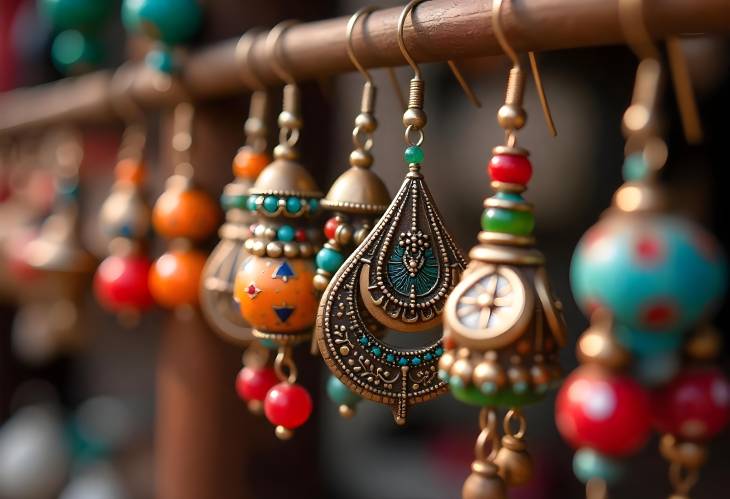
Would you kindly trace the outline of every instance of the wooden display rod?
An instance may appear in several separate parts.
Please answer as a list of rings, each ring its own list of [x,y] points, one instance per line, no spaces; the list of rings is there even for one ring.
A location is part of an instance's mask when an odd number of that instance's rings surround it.
[[[160,90],[157,78],[146,68],[136,67],[127,71],[130,85],[111,85],[115,74],[103,71],[27,89],[18,89],[0,96],[0,134],[12,133],[61,121],[88,121],[113,119],[118,102],[124,100],[119,91],[127,93],[143,106],[150,108],[169,105],[182,98],[182,92]],[[616,0],[514,0],[504,4],[502,18],[507,37],[518,51],[543,51],[624,43]],[[500,54],[501,50],[493,33],[490,0],[432,0],[418,6],[404,28],[406,42],[415,60],[429,62]],[[267,32],[263,31],[259,35],[245,67],[236,56],[237,39],[228,40],[192,53],[184,65],[181,77],[184,86],[195,99],[207,99],[228,95],[245,90],[253,72],[268,84],[281,83],[271,65],[271,57],[264,42]],[[281,45],[287,69],[297,79],[312,79],[354,70],[346,53],[346,25],[348,17],[294,25],[287,31]],[[730,0],[645,0],[645,15],[649,29],[655,38],[684,34],[730,34]],[[356,53],[366,67],[398,66],[404,64],[396,39],[397,19],[402,9],[398,7],[374,12],[355,29],[353,40]]]

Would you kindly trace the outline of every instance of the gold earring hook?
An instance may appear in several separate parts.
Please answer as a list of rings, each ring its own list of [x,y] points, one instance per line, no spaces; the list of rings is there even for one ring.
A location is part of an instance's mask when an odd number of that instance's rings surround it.
[[[261,79],[256,66],[251,56],[253,50],[258,40],[258,36],[262,31],[258,28],[251,28],[242,35],[237,43],[235,50],[235,57],[241,69],[245,68],[249,71],[241,71],[241,77],[245,84],[254,91],[261,90],[266,90],[266,86]]]
[[[346,35],[347,45],[347,53],[352,63],[355,67],[363,76],[370,85],[374,85],[372,77],[370,73],[360,62],[357,58],[354,49],[352,41],[354,30],[360,17],[367,16],[378,8],[370,5],[370,7],[364,7],[351,16],[348,22]],[[406,102],[402,92],[393,68],[389,67],[387,70],[389,78],[401,106],[404,110],[406,107]]]
[[[501,20],[503,0],[493,0],[492,5],[492,24],[495,36],[502,49],[512,61],[516,80],[524,81],[521,64],[518,55],[508,41],[504,32]],[[550,133],[553,137],[557,135],[557,131],[555,125],[544,88],[534,52],[530,51],[528,53],[531,69],[547,127]],[[524,91],[524,83],[517,88],[513,89],[521,93]],[[520,101],[522,96],[513,96],[519,98]]]
[[[415,7],[426,0],[411,0],[405,7],[399,16],[397,34],[398,45],[404,58],[414,71],[414,80],[422,80],[422,74],[420,68],[416,63],[410,54],[406,46],[404,36],[404,27],[406,19]],[[457,66],[453,59],[446,62],[469,100],[476,108],[481,108],[481,103]]]
[[[287,71],[282,63],[283,56],[280,52],[280,46],[282,38],[287,29],[299,22],[295,20],[284,20],[271,29],[266,38],[267,53],[270,54],[272,67],[277,76],[282,79],[285,83],[292,85],[296,85],[296,79]]]
[[[257,70],[255,65],[252,61],[251,54],[261,31],[256,28],[252,28],[242,35],[237,44],[235,54],[241,68],[248,67],[248,73],[241,72],[243,81],[253,89],[250,100],[249,114],[244,126],[244,130],[246,137],[246,143],[258,152],[263,152],[266,148],[266,137],[267,133],[266,118],[268,103],[268,96],[266,87]]]
[[[681,47],[677,38],[671,37],[666,40],[669,65],[683,129],[686,140],[692,144],[698,144],[702,139],[703,134],[691,81],[684,56],[681,51]],[[619,15],[621,24],[627,44],[640,59],[652,59],[658,62],[660,58],[660,52],[647,27],[643,10],[644,6],[643,0],[619,0]]]

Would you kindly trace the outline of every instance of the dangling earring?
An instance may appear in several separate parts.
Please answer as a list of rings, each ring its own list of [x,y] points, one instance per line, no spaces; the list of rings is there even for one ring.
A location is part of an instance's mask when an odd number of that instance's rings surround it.
[[[165,191],[161,194],[154,206],[152,214],[152,223],[158,233],[170,241],[168,251],[157,259],[152,266],[149,277],[150,292],[157,303],[178,313],[187,314],[198,304],[200,278],[206,259],[204,252],[194,248],[194,243],[204,240],[212,234],[218,222],[218,210],[216,204],[207,193],[194,185],[190,151],[192,146],[192,128],[195,108],[189,103],[180,103],[174,110],[174,128],[172,140],[172,146],[177,158],[174,174],[167,179]]]
[[[328,219],[324,226],[324,234],[328,241],[316,256],[317,272],[314,278],[314,287],[323,293],[334,274],[345,260],[345,256],[353,251],[356,246],[362,243],[379,217],[384,213],[390,203],[390,196],[384,183],[371,169],[373,158],[371,151],[373,144],[373,134],[378,126],[374,113],[377,90],[371,75],[361,64],[355,55],[352,40],[353,32],[359,19],[374,11],[375,7],[365,7],[356,12],[350,19],[347,26],[347,47],[350,60],[366,80],[362,92],[360,112],[356,118],[352,136],[355,148],[349,156],[350,168],[337,178],[321,203],[322,207],[334,212],[334,216]],[[338,406],[340,415],[350,419],[354,414],[356,405],[361,399],[335,376],[331,374],[327,382],[327,394]],[[405,107],[393,70],[389,68],[396,93]],[[313,353],[318,353],[316,335],[313,339]],[[381,329],[378,323],[371,320],[373,328]]]
[[[477,444],[477,457],[463,489],[463,499],[491,498],[505,496],[505,486],[521,485],[530,480],[532,465],[525,444],[526,421],[520,409],[522,405],[539,400],[560,377],[556,350],[565,343],[565,328],[560,305],[551,294],[544,266],[544,255],[534,247],[532,206],[521,196],[532,173],[527,151],[517,146],[517,131],[526,123],[526,114],[522,106],[525,78],[518,56],[507,42],[501,27],[501,0],[494,0],[492,10],[495,36],[512,61],[505,104],[498,111],[498,122],[505,131],[505,145],[495,147],[488,168],[496,194],[486,199],[478,245],[469,252],[472,260],[461,281],[449,297],[445,309],[444,332],[446,352],[440,360],[440,377],[449,383],[453,395],[462,402],[482,407],[482,433]],[[535,79],[550,129],[555,134],[540,82],[533,54],[530,54]],[[502,406],[509,408],[503,424],[505,434],[500,443],[497,435],[496,408]],[[484,447],[491,443],[492,450],[489,456]]]
[[[109,255],[99,266],[94,277],[94,289],[97,299],[106,309],[117,314],[122,323],[133,325],[139,318],[140,313],[149,308],[153,303],[148,284],[148,276],[151,264],[147,254],[145,240],[150,232],[150,209],[144,198],[142,186],[146,176],[143,154],[146,137],[144,124],[140,121],[125,130],[115,171],[116,180],[109,196],[102,205],[100,213],[100,228],[109,241]]]
[[[441,339],[426,347],[406,350],[385,344],[375,333],[384,326],[402,332],[422,331],[440,323],[442,310],[447,296],[459,278],[465,262],[451,236],[446,229],[420,171],[423,155],[421,147],[426,116],[423,110],[424,84],[420,70],[406,49],[403,38],[403,26],[408,15],[421,0],[414,0],[407,5],[401,14],[398,27],[398,40],[402,53],[416,73],[410,84],[409,106],[403,117],[407,147],[404,156],[410,170],[395,198],[378,222],[357,248],[339,268],[329,284],[321,300],[316,331],[319,348],[326,363],[336,377],[353,392],[364,398],[391,406],[397,424],[405,424],[408,406],[429,400],[444,392],[445,384],[436,377],[438,360],[443,352]]]
[[[242,316],[252,327],[253,336],[266,346],[278,349],[274,367],[280,382],[269,390],[264,401],[264,410],[269,421],[276,426],[276,435],[282,439],[291,438],[294,429],[308,421],[312,408],[312,400],[306,389],[297,383],[297,369],[292,357],[292,346],[310,339],[316,313],[317,303],[313,282],[314,268],[313,258],[316,251],[317,236],[307,222],[319,211],[319,200],[322,195],[310,173],[297,161],[299,154],[296,147],[301,133],[300,92],[296,82],[281,65],[280,40],[292,21],[284,21],[271,30],[266,41],[273,67],[286,83],[283,94],[283,109],[279,116],[280,141],[274,150],[274,161],[264,169],[249,192],[248,207],[257,217],[253,237],[246,241],[244,247],[250,255],[243,263],[236,277],[233,295],[239,303]]]
[[[627,39],[641,60],[637,72],[632,103],[624,114],[623,125],[627,138],[623,172],[625,182],[614,195],[612,206],[583,237],[574,252],[570,279],[577,302],[591,320],[591,326],[579,339],[577,353],[582,365],[565,381],[556,403],[556,423],[564,439],[577,449],[572,466],[577,477],[586,484],[587,497],[606,497],[608,487],[620,479],[624,471],[620,459],[638,451],[648,439],[653,424],[662,435],[659,452],[670,462],[670,478],[674,491],[672,498],[687,498],[707,457],[706,444],[727,425],[730,414],[730,385],[727,378],[711,362],[718,352],[719,337],[702,324],[722,298],[726,287],[726,262],[715,238],[692,222],[665,213],[666,201],[655,179],[668,158],[667,144],[657,135],[657,110],[663,73],[659,53],[643,21],[643,2],[621,0],[619,12]],[[686,81],[676,85],[686,137],[700,137],[699,121],[686,113],[695,109],[692,95],[680,90],[692,87]],[[669,63],[678,64],[675,41],[668,41]],[[687,339],[686,331],[699,326],[699,331]],[[674,71],[675,77],[683,77],[684,72]]]

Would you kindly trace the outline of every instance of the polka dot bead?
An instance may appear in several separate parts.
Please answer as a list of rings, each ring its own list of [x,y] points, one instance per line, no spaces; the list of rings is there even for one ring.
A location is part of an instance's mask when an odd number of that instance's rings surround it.
[[[559,393],[556,404],[556,423],[563,438],[576,448],[589,447],[608,456],[622,456],[630,454],[642,447],[649,435],[651,424],[649,397],[642,387],[629,377],[623,376],[615,376],[595,366],[585,366],[576,370],[566,380]]]

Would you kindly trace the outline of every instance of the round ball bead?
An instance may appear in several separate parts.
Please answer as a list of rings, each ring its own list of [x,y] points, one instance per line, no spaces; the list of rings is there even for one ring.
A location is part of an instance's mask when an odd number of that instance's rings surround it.
[[[353,406],[357,404],[361,399],[361,397],[352,391],[335,376],[331,376],[328,378],[326,388],[327,394],[331,401],[338,405]]]
[[[115,3],[111,0],[39,0],[38,5],[39,12],[51,23],[56,30],[74,29],[88,31],[96,31],[100,29],[102,24],[109,16],[114,8]]]
[[[330,248],[323,248],[317,253],[316,260],[317,267],[330,273],[335,273],[344,262],[344,256],[339,252]]]
[[[325,222],[324,229],[324,236],[331,240],[335,239],[337,229],[340,224],[336,217],[332,217]]]
[[[235,387],[238,396],[243,400],[247,402],[254,401],[264,401],[269,390],[279,382],[279,380],[274,370],[268,367],[260,368],[243,367],[239,372],[236,378]]]
[[[190,250],[186,251],[173,250],[165,253],[156,260],[149,273],[149,289],[155,301],[163,307],[170,308],[187,305],[197,305],[200,285],[200,279],[206,260],[206,255],[202,252]]]
[[[488,172],[491,179],[496,181],[515,184],[526,185],[532,177],[532,167],[531,163],[527,157],[523,155],[509,154],[497,154],[492,157],[488,164]]]
[[[142,185],[146,177],[146,168],[143,162],[135,159],[127,158],[120,160],[115,167],[115,177],[118,182],[138,186]]]
[[[142,32],[150,38],[160,40],[168,44],[179,44],[191,38],[199,28],[202,18],[202,10],[197,0],[124,0],[122,7],[122,20],[126,30],[134,32]]]
[[[176,62],[172,50],[163,46],[158,46],[147,52],[145,59],[147,66],[151,67],[163,73],[172,74],[176,69]]]
[[[289,242],[293,241],[295,237],[295,230],[292,226],[288,225],[283,225],[278,228],[277,233],[277,237],[280,241]]]
[[[307,239],[307,234],[305,230],[301,228],[300,228],[295,231],[295,240],[298,242],[306,242],[308,238]]]
[[[730,385],[727,379],[719,369],[698,369],[685,370],[670,383],[655,393],[652,400],[656,427],[662,432],[670,433],[681,439],[696,441],[705,441],[717,435],[727,424],[730,417]]]
[[[53,62],[56,68],[63,73],[76,74],[90,70],[101,62],[103,50],[101,44],[97,39],[76,30],[67,30],[58,34],[54,40],[51,49],[51,54]]]
[[[254,181],[270,162],[270,158],[267,154],[255,152],[251,147],[245,146],[240,148],[234,158],[232,167],[234,176]]]
[[[624,468],[621,462],[604,455],[590,448],[581,448],[575,454],[573,460],[573,470],[575,475],[581,482],[585,483],[594,478],[602,479],[609,485],[617,483],[621,479],[624,474]]]
[[[99,266],[94,276],[94,290],[98,301],[107,309],[113,312],[134,311],[141,311],[150,307],[153,303],[148,284],[148,276],[151,264],[147,257],[142,255],[124,256],[112,256],[107,257]]]
[[[631,378],[624,376],[615,376],[597,366],[585,366],[576,370],[565,381],[558,395],[556,405],[556,422],[561,435],[575,448],[588,447],[608,456],[624,456],[632,453],[642,447],[649,435],[651,427],[651,419],[649,397],[642,387]]]
[[[300,211],[302,207],[302,203],[300,199],[296,197],[289,197],[286,201],[286,210],[291,214],[295,214]]]
[[[312,410],[312,400],[310,395],[306,389],[299,385],[282,382],[271,388],[266,396],[264,404],[264,409],[266,417],[273,425],[280,426],[290,430],[298,427],[305,423],[310,417]]]
[[[644,331],[655,336],[657,332],[669,332],[683,330],[694,324],[712,309],[722,296],[726,286],[726,263],[717,244],[712,236],[697,226],[680,218],[664,215],[648,215],[641,217],[609,215],[589,230],[580,241],[573,256],[571,267],[571,285],[578,303],[588,316],[597,308],[605,308],[618,322],[635,331]]]
[[[278,199],[274,196],[266,196],[263,201],[263,206],[266,212],[273,213],[277,210],[278,206]]]
[[[414,145],[406,148],[404,154],[404,159],[406,163],[411,164],[421,164],[424,159],[424,154],[422,148]]]
[[[195,240],[201,240],[209,236],[215,230],[218,223],[219,213],[217,205],[207,193],[198,189],[180,189],[174,188],[165,190],[154,205],[152,219],[155,230],[161,235],[169,239],[178,238],[189,238]]]

